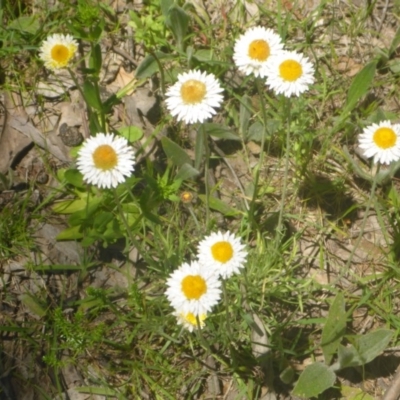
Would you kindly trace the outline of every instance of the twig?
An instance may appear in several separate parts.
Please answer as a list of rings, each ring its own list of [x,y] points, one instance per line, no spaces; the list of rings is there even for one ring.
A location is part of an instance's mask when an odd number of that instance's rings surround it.
[[[381,31],[384,21],[385,20],[388,8],[389,0],[386,0],[385,3],[382,13],[381,19],[377,28],[377,33],[379,33]]]
[[[391,385],[385,393],[382,400],[397,400],[400,396],[400,366],[399,366],[396,371],[395,376],[393,377]]]
[[[128,53],[121,49],[117,47],[113,46],[112,45],[112,50],[116,53],[120,55],[126,59],[130,62],[136,67],[137,67],[137,63]]]

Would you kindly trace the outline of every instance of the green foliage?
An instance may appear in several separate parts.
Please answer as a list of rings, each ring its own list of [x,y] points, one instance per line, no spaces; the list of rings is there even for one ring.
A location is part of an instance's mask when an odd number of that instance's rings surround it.
[[[333,386],[336,380],[336,376],[334,372],[326,365],[319,362],[315,362],[305,368],[295,386],[293,390],[293,395],[308,399],[312,397],[316,397],[327,389]]]
[[[322,332],[321,343],[322,350],[325,358],[325,364],[316,362],[306,367],[301,374],[293,390],[293,394],[305,398],[311,398],[319,395],[329,388],[333,386],[336,380],[336,372],[346,368],[363,366],[373,360],[383,352],[393,337],[394,332],[386,329],[379,329],[364,335],[346,335],[346,324],[347,316],[345,308],[344,295],[340,292],[335,298],[330,308],[329,313]],[[346,338],[351,344],[346,345],[340,343]],[[336,360],[332,365],[331,362],[335,355]]]
[[[63,366],[66,361],[60,361],[59,356],[59,352],[67,350],[70,358],[69,362],[72,362],[81,355],[96,345],[99,345],[104,339],[105,326],[101,324],[89,327],[89,322],[86,315],[81,311],[77,311],[74,315],[68,317],[61,308],[57,308],[52,312],[51,321],[51,328],[54,333],[54,344],[49,350],[47,354],[43,356],[43,360],[50,366],[55,367]]]

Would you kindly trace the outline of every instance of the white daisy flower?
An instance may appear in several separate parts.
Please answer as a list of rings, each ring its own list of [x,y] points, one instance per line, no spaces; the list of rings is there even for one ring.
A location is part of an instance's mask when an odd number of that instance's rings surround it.
[[[267,72],[266,67],[271,57],[283,50],[283,44],[279,35],[275,33],[270,29],[258,26],[249,29],[235,41],[233,58],[238,69],[247,75],[253,74],[257,77],[265,77]]]
[[[39,57],[45,62],[45,67],[53,71],[59,69],[67,67],[70,61],[74,56],[78,48],[78,44],[71,35],[53,34],[46,39],[42,44],[40,48],[40,52]]]
[[[196,316],[192,313],[185,313],[177,311],[175,311],[172,315],[176,316],[178,325],[182,325],[183,327],[191,332],[198,327],[197,322]],[[197,317],[199,318],[200,328],[201,329],[205,326],[205,322],[204,322],[207,317],[207,315],[205,314],[201,314]]]
[[[196,70],[192,70],[178,75],[178,81],[166,91],[166,104],[168,109],[172,115],[177,117],[178,121],[183,121],[186,123],[194,123],[199,122],[201,123],[216,113],[215,108],[219,107],[224,97],[220,94],[223,90],[214,75]]]
[[[281,51],[278,55],[271,57],[271,59],[267,66],[266,84],[278,94],[282,94],[287,97],[293,95],[298,96],[302,93],[308,90],[309,86],[314,82],[314,68],[311,62],[304,55],[290,51]]]
[[[96,136],[86,139],[78,153],[77,164],[77,168],[83,175],[84,180],[88,183],[95,185],[101,188],[115,188],[120,183],[124,182],[126,176],[130,176],[134,169],[135,159],[133,151],[125,138],[119,137],[115,137],[111,134],[98,133]]]
[[[202,265],[196,261],[190,264],[184,263],[176,270],[171,274],[166,283],[168,287],[166,291],[166,295],[172,306],[176,311],[185,315],[191,314],[200,316],[210,311],[213,306],[217,304],[220,298],[221,290],[220,288],[221,284],[217,274],[212,270]]]
[[[400,158],[400,125],[396,124],[392,125],[390,121],[383,121],[377,124],[373,124],[365,128],[359,138],[359,147],[364,150],[364,155],[367,157],[374,157],[374,162],[379,162],[383,164],[389,164],[394,161],[398,161]]]
[[[246,260],[247,254],[245,247],[241,242],[240,238],[236,237],[228,231],[224,233],[213,233],[201,241],[198,246],[198,258],[199,262],[218,274],[224,279],[228,278],[234,274],[239,272],[240,268],[243,268]]]

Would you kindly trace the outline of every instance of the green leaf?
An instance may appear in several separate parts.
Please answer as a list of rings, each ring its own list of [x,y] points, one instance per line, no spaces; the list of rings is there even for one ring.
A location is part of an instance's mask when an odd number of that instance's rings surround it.
[[[338,350],[338,361],[339,367],[336,369],[342,369],[355,366],[359,366],[363,364],[355,348],[351,345],[347,346],[339,345]]]
[[[123,127],[119,129],[118,130],[119,134],[127,139],[130,143],[140,140],[143,136],[143,130],[140,128],[136,126],[126,126],[128,127]]]
[[[60,202],[56,203],[53,207],[53,211],[60,214],[71,214],[78,211],[85,209],[87,205],[87,200],[82,198],[74,200],[67,200]]]
[[[184,40],[187,32],[189,21],[189,17],[185,11],[179,6],[174,5],[169,8],[168,14],[166,20],[166,24],[171,30],[177,42],[177,46],[182,52],[184,47]]]
[[[198,176],[201,173],[191,165],[186,163],[184,163],[179,170],[176,176],[176,179],[178,179],[182,181],[187,180],[194,177]]]
[[[97,214],[94,218],[93,223],[93,227],[100,232],[105,229],[108,223],[114,219],[114,215],[110,212],[106,212],[104,211],[102,212]]]
[[[29,294],[25,293],[20,296],[20,299],[23,304],[33,313],[40,317],[44,317],[46,315],[46,311],[35,297]]]
[[[155,73],[159,70],[159,65],[157,62],[156,58],[159,60],[164,59],[173,58],[173,55],[164,53],[159,51],[157,51],[145,57],[136,69],[135,76],[138,79],[143,79],[151,77]]]
[[[193,57],[197,59],[198,61],[203,62],[211,61],[212,59],[213,51],[208,49],[199,49],[201,50],[197,50],[193,55]]]
[[[240,211],[231,207],[231,206],[219,199],[213,196],[209,197],[209,202],[208,204],[210,208],[221,213],[222,214],[226,216],[232,216],[240,214]],[[206,195],[201,194],[197,197],[206,204]]]
[[[368,91],[373,80],[375,73],[376,69],[377,61],[372,61],[363,68],[355,77],[349,89],[346,103],[344,109],[342,113],[343,115],[351,111],[355,107],[357,103]]]
[[[246,141],[252,141],[261,142],[264,134],[264,126],[260,121],[256,121],[249,127],[246,137],[245,135]]]
[[[391,340],[393,336],[393,331],[385,329],[380,329],[361,336],[357,336],[354,345],[364,363],[368,363],[378,356],[382,352],[383,352]]]
[[[102,64],[102,59],[101,48],[99,44],[95,44],[92,49],[90,54],[89,61],[89,68],[93,68],[96,74],[99,74]]]
[[[86,80],[83,84],[83,89],[82,87],[84,97],[87,104],[91,107],[99,111],[103,110],[102,109],[102,104],[99,95],[95,86],[90,82]]]
[[[374,359],[384,351],[392,338],[394,333],[390,330],[384,329],[379,329],[364,335],[359,335],[354,338],[353,344],[346,347],[340,345],[338,353],[340,369],[365,365]]]
[[[333,302],[330,308],[327,320],[322,331],[321,344],[326,364],[328,365],[331,363],[333,356],[336,352],[342,338],[345,334],[346,326],[346,317],[345,304],[344,297],[342,293],[338,293]]]
[[[77,188],[83,189],[85,187],[83,181],[83,175],[76,169],[68,169],[64,174],[64,178],[66,182],[72,185]]]
[[[318,395],[334,385],[336,378],[336,376],[334,372],[330,370],[328,366],[320,362],[316,362],[306,367],[301,374],[294,388],[292,393],[293,395],[309,399],[309,398],[318,396]]]
[[[176,0],[161,0],[160,3],[162,13],[164,17],[167,17],[168,15],[169,9],[174,5],[174,1]]]
[[[78,240],[83,238],[83,234],[80,230],[80,226],[74,226],[65,229],[57,235],[56,240],[60,241],[65,240]]]
[[[369,394],[365,392],[361,389],[356,387],[352,387],[344,385],[341,385],[340,390],[341,388],[341,394],[343,399],[354,400],[374,400],[374,397],[370,396]]]
[[[231,129],[225,126],[213,123],[204,123],[203,126],[204,129],[207,134],[213,137],[221,139],[236,140],[240,140],[240,137],[231,131]]]
[[[97,394],[95,395],[107,396],[116,397],[118,396],[118,392],[110,388],[105,387],[101,387],[95,386],[97,387],[89,386],[83,386],[79,387],[75,387],[75,390],[80,393]]]
[[[34,16],[22,16],[14,20],[8,25],[8,29],[18,30],[19,31],[27,33],[34,34],[39,30],[40,26],[38,19]]]
[[[161,143],[164,151],[168,158],[177,166],[181,166],[186,163],[187,164],[192,165],[192,162],[189,156],[184,149],[174,142],[165,136],[161,138]]]
[[[389,58],[391,57],[396,50],[400,43],[400,26],[397,30],[395,35],[390,46],[389,51]]]

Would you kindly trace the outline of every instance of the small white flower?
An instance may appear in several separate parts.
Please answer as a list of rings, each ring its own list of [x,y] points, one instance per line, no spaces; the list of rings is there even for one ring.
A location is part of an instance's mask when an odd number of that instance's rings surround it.
[[[130,176],[134,169],[135,159],[133,151],[125,138],[119,137],[115,137],[111,134],[98,133],[96,136],[86,139],[78,153],[77,164],[77,168],[83,175],[84,180],[88,183],[95,185],[101,188],[115,188],[120,183],[124,182],[126,176]]]
[[[289,97],[293,95],[298,96],[302,93],[308,90],[309,86],[314,83],[314,68],[311,62],[304,55],[290,51],[281,51],[278,55],[271,57],[271,59],[267,66],[266,84],[278,94],[282,94],[287,97]]]
[[[166,104],[168,109],[172,115],[177,117],[178,121],[183,121],[186,123],[194,123],[199,122],[201,123],[216,113],[215,108],[219,107],[224,97],[220,94],[223,90],[218,81],[213,74],[209,74],[195,70],[190,71],[178,75],[178,81],[166,91]]]
[[[281,37],[270,29],[258,26],[249,29],[235,41],[233,58],[238,69],[247,75],[253,74],[257,77],[266,77],[266,67],[272,56],[277,55],[283,48]]]
[[[240,239],[236,237],[228,231],[224,233],[215,232],[208,236],[199,243],[198,248],[198,258],[199,262],[218,274],[224,279],[228,278],[234,274],[239,272],[240,268],[243,268],[247,257],[247,252]]]
[[[217,304],[220,298],[221,290],[221,282],[215,272],[195,261],[190,264],[184,263],[176,270],[171,274],[166,283],[168,287],[166,291],[166,295],[172,306],[176,311],[185,315],[190,313],[196,316],[200,316],[210,311],[213,306]]]
[[[45,67],[51,70],[56,70],[67,67],[69,63],[74,56],[78,48],[78,44],[71,35],[53,34],[46,39],[42,44],[40,48],[40,52],[39,57],[45,62]]]
[[[365,128],[359,138],[359,147],[364,150],[364,155],[367,157],[374,157],[374,162],[378,162],[382,164],[389,164],[394,161],[398,161],[400,158],[400,125],[398,124],[392,125],[390,121],[383,121],[377,124],[373,124]]]
[[[185,328],[191,332],[198,327],[197,322],[196,316],[192,313],[185,313],[177,311],[176,310],[173,314],[177,319],[177,323]],[[202,314],[198,316],[198,317],[200,325],[200,329],[201,329],[205,326],[205,322],[204,322],[207,317],[207,315],[206,314]]]

